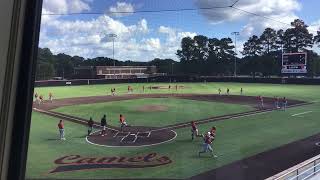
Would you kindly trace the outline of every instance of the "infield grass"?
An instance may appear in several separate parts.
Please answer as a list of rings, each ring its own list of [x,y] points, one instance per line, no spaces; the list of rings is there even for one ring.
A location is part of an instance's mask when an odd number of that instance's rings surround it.
[[[160,127],[202,119],[234,113],[246,112],[254,109],[252,107],[245,105],[231,104],[223,103],[192,100],[171,98],[144,98],[146,99],[127,100],[92,104],[88,104],[69,106],[61,107],[54,110],[54,111],[87,119],[91,117],[99,123],[104,113],[107,115],[108,124],[115,126],[119,126],[119,114],[124,115],[128,124],[135,126]],[[160,111],[150,112],[140,111],[139,108],[143,108],[147,106],[159,106],[168,108],[164,111]]]

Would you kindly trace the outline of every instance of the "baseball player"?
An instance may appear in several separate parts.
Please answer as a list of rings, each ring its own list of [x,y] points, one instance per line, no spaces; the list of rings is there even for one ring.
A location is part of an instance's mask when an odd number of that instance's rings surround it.
[[[128,93],[130,93],[131,89],[131,85],[130,87],[129,85],[127,91],[128,89]]]
[[[216,128],[217,127],[213,126],[210,131],[210,136],[213,138],[215,138],[216,132]]]
[[[259,105],[258,103],[258,105],[260,109],[263,109],[264,107],[264,101],[262,96],[258,96]]]
[[[222,90],[219,88],[218,91],[219,95],[221,95]]]
[[[111,95],[114,96],[115,96],[115,88],[111,88]]]
[[[175,85],[176,92],[178,89],[178,85]]]
[[[90,117],[90,120],[88,122],[88,135],[89,137],[92,132],[93,130],[94,120],[93,122],[92,117]]]
[[[53,99],[53,95],[50,91],[48,95],[49,96],[49,100],[52,104]]]
[[[37,92],[34,94],[35,100],[36,103],[38,99],[38,94]]]
[[[285,111],[287,107],[287,102],[288,104],[286,97],[283,97],[282,102],[282,106],[284,111]]]
[[[243,88],[240,89],[240,94],[243,95]]]
[[[59,134],[60,140],[67,140],[65,138],[64,125],[63,120],[60,120],[58,124]]]
[[[203,138],[204,142],[202,148],[202,152],[201,150],[198,154],[200,158],[200,155],[209,151],[210,151],[212,157],[217,157],[213,152],[213,150],[211,146],[212,142],[214,141],[214,137],[212,136],[210,132],[206,133],[208,134],[205,134]]]
[[[228,89],[227,87],[227,95],[229,95],[230,91],[229,87]]]
[[[191,123],[191,130],[192,134],[191,135],[193,141],[194,139],[195,135],[197,138],[199,135],[198,129],[195,122],[193,120]]]
[[[42,102],[43,104],[43,96],[41,94],[39,97],[39,106]]]
[[[122,132],[123,130],[123,128],[127,126],[128,126],[125,120],[125,118],[121,113],[119,118],[120,124],[120,128]]]
[[[142,87],[143,92],[145,92],[145,86]]]
[[[275,102],[275,108],[278,109],[279,109],[279,97],[275,96],[274,98]]]
[[[106,130],[107,122],[106,115],[104,115],[101,120],[102,131],[101,132],[101,136],[105,136],[106,134]]]

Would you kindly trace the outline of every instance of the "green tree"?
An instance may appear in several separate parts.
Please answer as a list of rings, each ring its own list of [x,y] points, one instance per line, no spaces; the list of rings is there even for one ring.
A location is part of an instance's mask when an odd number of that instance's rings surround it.
[[[194,44],[194,40],[190,37],[186,37],[182,39],[181,44],[181,50],[177,50],[177,53],[176,53],[178,57],[179,57],[182,62],[185,61],[189,61],[193,60],[194,54],[194,48],[195,50]]]
[[[261,42],[258,36],[254,35],[253,36],[249,38],[247,42],[244,43],[244,45],[242,53],[245,56],[257,56],[261,54],[262,47],[261,46]]]
[[[307,28],[308,26],[302,20],[298,19],[296,19],[290,24],[294,27],[286,30],[283,37],[284,45],[284,49],[288,52],[297,52],[306,50],[307,47],[312,47],[313,45],[313,35],[310,33],[309,32]]]
[[[317,34],[314,38],[314,42],[319,45],[317,46],[320,47],[320,31],[317,31]]]
[[[194,42],[194,46],[193,44],[194,50],[194,56],[198,62],[207,60],[208,56],[208,38],[206,36],[200,35],[198,35],[193,38]]]
[[[53,79],[51,78],[55,76],[55,70],[53,64],[46,62],[41,61],[37,63],[36,74],[36,80],[46,80],[51,79]]]
[[[266,28],[260,37],[260,40],[262,48],[263,48],[262,51],[263,54],[268,54],[272,51],[276,51],[279,47],[278,45],[277,47],[277,33],[274,29],[270,28]]]

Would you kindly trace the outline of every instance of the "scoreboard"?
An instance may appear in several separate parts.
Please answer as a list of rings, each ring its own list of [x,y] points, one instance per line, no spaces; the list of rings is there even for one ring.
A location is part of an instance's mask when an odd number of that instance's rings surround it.
[[[307,53],[283,53],[282,56],[282,68],[281,72],[287,74],[298,74],[307,73]]]

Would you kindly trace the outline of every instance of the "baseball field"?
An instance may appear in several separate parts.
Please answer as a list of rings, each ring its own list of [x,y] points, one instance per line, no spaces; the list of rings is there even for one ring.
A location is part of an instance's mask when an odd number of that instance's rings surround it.
[[[222,83],[141,83],[137,84],[118,84],[50,87],[36,88],[35,92],[44,96],[45,101],[39,105],[34,103],[33,110],[29,143],[27,166],[27,179],[145,179],[151,178],[164,179],[203,179],[209,176],[213,179],[232,179],[236,176],[240,179],[262,179],[274,174],[320,152],[320,148],[314,145],[320,138],[320,86],[309,85]],[[211,157],[209,153],[197,156],[203,145],[203,140],[200,136],[191,141],[191,121],[195,121],[201,134],[209,131],[213,125],[217,128],[217,133],[212,145],[214,153],[219,157]],[[284,110],[275,108],[274,101],[275,96],[288,98],[288,108]],[[100,119],[106,113],[108,123],[106,136],[99,136],[101,128]],[[60,140],[57,125],[60,119],[64,120],[66,141]],[[87,121],[91,116],[95,122],[94,131],[91,135],[87,136]],[[124,115],[127,122],[130,126],[121,131],[119,125],[119,114]],[[264,96],[264,108],[259,107],[257,96]],[[55,99],[50,103],[47,99],[50,91]],[[110,88],[116,88],[116,93],[113,97],[110,92]],[[128,86],[133,87],[133,92],[128,92]],[[233,173],[235,168],[243,173]],[[230,89],[230,94],[226,94],[226,88]],[[294,152],[284,153],[293,148]],[[222,91],[220,96],[218,93],[219,87]],[[244,92],[239,93],[242,87]]]

